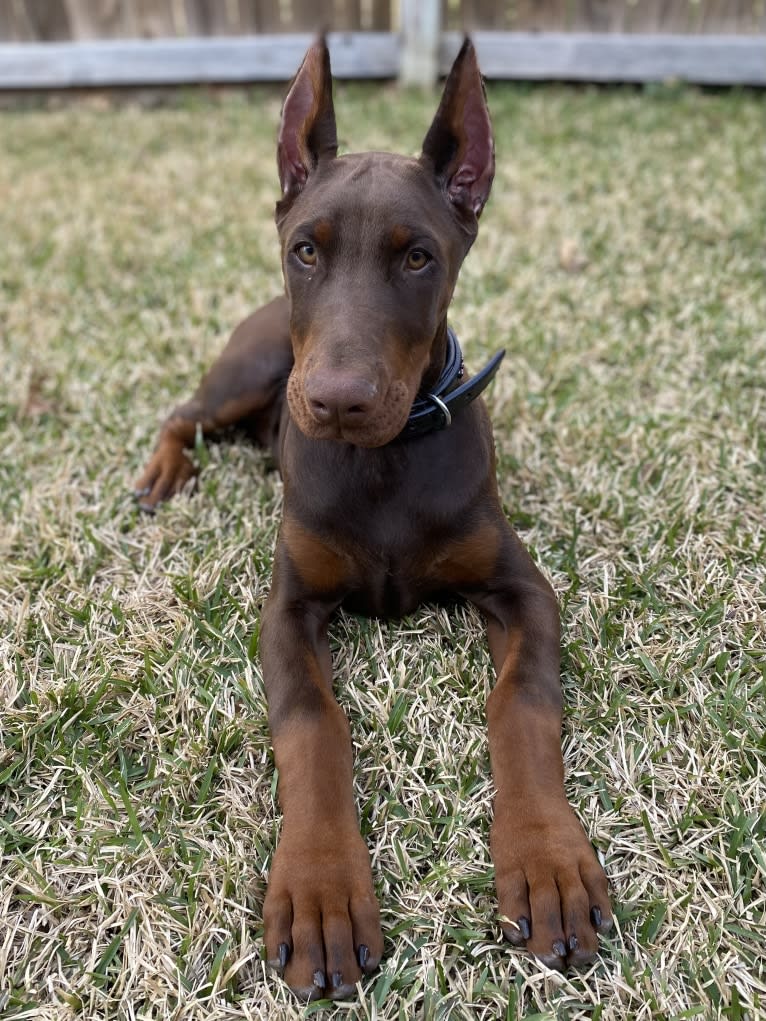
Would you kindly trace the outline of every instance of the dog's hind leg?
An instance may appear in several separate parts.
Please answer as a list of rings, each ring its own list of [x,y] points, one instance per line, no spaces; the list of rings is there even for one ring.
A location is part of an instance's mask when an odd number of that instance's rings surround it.
[[[193,447],[198,428],[205,435],[239,424],[246,424],[259,444],[275,448],[285,384],[293,363],[289,331],[289,307],[286,297],[280,297],[253,313],[235,329],[224,350],[205,375],[191,399],[174,409],[163,424],[155,451],[135,486],[135,492],[141,509],[152,512],[158,503],[175,495],[196,472],[184,450]]]

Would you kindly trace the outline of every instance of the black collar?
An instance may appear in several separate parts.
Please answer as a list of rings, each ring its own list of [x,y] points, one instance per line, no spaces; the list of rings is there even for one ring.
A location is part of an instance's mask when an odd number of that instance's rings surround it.
[[[461,379],[464,373],[463,358],[458,339],[449,326],[447,330],[448,343],[445,367],[435,385],[428,393],[418,395],[413,403],[407,422],[399,437],[406,438],[445,428],[449,426],[456,412],[476,399],[492,380],[504,355],[504,350],[498,351],[482,370],[462,384],[454,388],[456,382]]]

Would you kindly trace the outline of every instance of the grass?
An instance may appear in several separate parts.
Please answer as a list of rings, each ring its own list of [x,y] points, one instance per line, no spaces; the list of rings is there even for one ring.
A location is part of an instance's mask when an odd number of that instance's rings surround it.
[[[358,805],[383,909],[387,959],[351,1007],[299,1006],[261,964],[261,904],[279,823],[261,677],[254,653],[280,507],[280,484],[257,450],[232,444],[203,449],[200,491],[150,518],[137,515],[128,493],[167,410],[190,390],[240,317],[281,290],[274,230],[276,91],[177,98],[174,107],[155,110],[95,101],[0,113],[0,332],[4,385],[0,403],[0,688],[2,695],[0,770],[0,1009],[7,1018],[286,1019],[306,1016],[400,1019],[756,1018],[766,1013],[766,756],[766,526],[766,297],[762,268],[765,215],[763,100],[756,93],[499,87],[489,90],[500,158],[495,190],[456,295],[452,318],[473,366],[502,345],[509,353],[491,392],[502,491],[509,515],[561,596],[564,629],[565,747],[568,792],[607,866],[619,924],[597,964],[585,974],[554,975],[498,941],[487,840],[491,793],[483,717],[491,670],[478,617],[470,610],[423,610],[399,624],[340,617],[332,632],[338,695],[353,725]],[[429,98],[358,86],[341,88],[337,103],[342,145],[416,152],[435,105]]]

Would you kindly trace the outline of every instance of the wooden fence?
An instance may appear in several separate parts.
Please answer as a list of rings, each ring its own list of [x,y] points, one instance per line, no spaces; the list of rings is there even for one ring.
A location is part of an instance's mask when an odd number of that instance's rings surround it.
[[[701,83],[766,85],[766,0],[0,0],[0,89],[284,80],[291,77],[308,42],[320,27],[328,29],[334,70],[338,77],[399,77],[403,82],[428,84],[446,70],[466,29],[474,36],[483,72],[491,78],[639,81],[679,78]]]
[[[399,21],[398,0],[0,0],[0,41],[49,41],[133,38],[232,36],[265,33],[314,32],[319,25],[335,31],[392,31]],[[766,4],[761,0],[441,0],[441,19],[444,29],[498,30],[521,32],[553,31],[708,34],[749,34],[766,31]]]
[[[659,34],[745,34],[766,31],[766,5],[758,0],[503,0],[458,0],[444,5],[447,26],[458,30],[466,23],[478,28],[521,32],[542,31],[617,32]]]

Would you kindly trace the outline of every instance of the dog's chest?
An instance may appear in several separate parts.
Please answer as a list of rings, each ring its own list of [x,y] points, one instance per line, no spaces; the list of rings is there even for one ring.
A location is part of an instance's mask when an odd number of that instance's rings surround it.
[[[411,612],[421,603],[441,596],[450,586],[445,583],[442,567],[449,552],[471,524],[474,516],[472,504],[448,505],[422,490],[410,491],[405,487],[378,492],[352,493],[341,484],[327,502],[312,504],[310,513],[302,517],[303,525],[350,568],[348,590],[343,597],[343,605],[354,612],[381,617],[398,617]]]
[[[376,616],[396,617],[413,611],[419,603],[433,598],[454,587],[441,569],[449,550],[464,535],[476,528],[477,509],[483,504],[494,473],[490,429],[480,427],[482,413],[476,405],[467,408],[449,432],[433,434],[415,442],[378,449],[353,448],[339,444],[306,442],[296,430],[285,447],[285,513],[334,557],[347,565],[349,575],[334,563],[333,570],[345,574],[349,584],[342,603],[354,611]]]
[[[352,612],[367,616],[385,618],[398,618],[414,611],[418,605],[434,594],[423,589],[416,581],[401,574],[382,572],[368,575],[364,585],[350,592],[343,601],[342,605]]]

